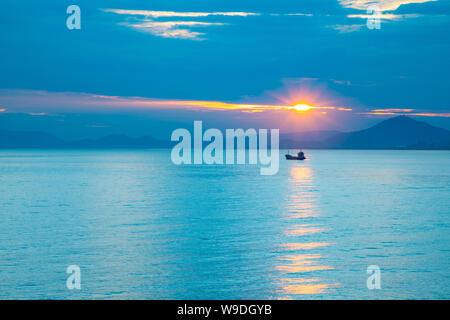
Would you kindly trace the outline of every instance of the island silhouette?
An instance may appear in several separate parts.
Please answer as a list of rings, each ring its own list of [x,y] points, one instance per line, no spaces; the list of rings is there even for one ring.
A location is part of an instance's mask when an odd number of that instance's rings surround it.
[[[398,116],[383,121],[369,128],[363,130],[350,132],[326,131],[316,131],[293,133],[280,133],[280,148],[340,149],[401,149],[444,150],[450,150],[450,131],[404,116]],[[135,138],[124,135],[109,135],[99,139],[64,140],[46,132],[20,131],[0,131],[0,149],[9,149],[32,148],[39,149],[132,149],[172,148],[175,142],[158,140],[150,136],[144,136]]]

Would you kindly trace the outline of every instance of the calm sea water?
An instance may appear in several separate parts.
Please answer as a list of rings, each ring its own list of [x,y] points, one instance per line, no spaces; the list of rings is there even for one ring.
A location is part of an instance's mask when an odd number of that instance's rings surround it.
[[[256,166],[174,166],[170,160],[170,150],[134,151],[0,151],[0,299],[329,299],[450,299],[450,151],[339,151],[317,150],[305,151],[309,160],[302,162],[281,160],[279,175],[261,176]],[[70,291],[66,287],[66,267],[77,264],[81,269],[81,290]],[[381,270],[381,290],[368,290],[366,284],[368,265],[378,265]]]

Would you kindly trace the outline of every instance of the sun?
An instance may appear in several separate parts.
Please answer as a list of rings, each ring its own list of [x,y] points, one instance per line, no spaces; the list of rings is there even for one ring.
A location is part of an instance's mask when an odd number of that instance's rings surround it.
[[[312,109],[315,108],[311,106],[306,104],[298,104],[294,106],[291,108],[297,111],[307,111]]]

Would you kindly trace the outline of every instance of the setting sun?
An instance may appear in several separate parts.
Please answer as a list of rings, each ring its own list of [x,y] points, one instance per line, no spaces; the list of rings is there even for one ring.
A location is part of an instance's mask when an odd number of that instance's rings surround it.
[[[299,111],[307,111],[312,109],[315,108],[306,104],[299,104],[292,107],[292,109]]]

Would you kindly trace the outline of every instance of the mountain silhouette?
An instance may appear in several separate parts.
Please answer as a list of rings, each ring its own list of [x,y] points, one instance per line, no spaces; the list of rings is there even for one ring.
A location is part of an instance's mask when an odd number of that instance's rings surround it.
[[[169,142],[157,140],[149,136],[145,136],[137,138],[133,138],[123,135],[109,135],[99,139],[87,139],[72,141],[65,141],[47,133],[39,132],[9,131],[0,131],[0,148],[6,149],[25,148],[46,148],[50,149],[69,148],[85,148],[89,149],[93,148],[97,149],[110,148],[165,148],[170,146]]]
[[[39,132],[13,131],[6,131],[0,130],[0,148],[62,148],[66,146],[66,142],[50,134]]]
[[[132,138],[125,135],[109,135],[95,140],[87,139],[69,142],[67,143],[68,147],[77,148],[141,148],[164,148],[170,145],[166,142],[157,140],[149,136],[145,136],[136,138]]]
[[[280,133],[280,146],[283,148],[296,148],[297,146],[308,147],[318,147],[324,141],[330,138],[342,133],[338,131],[328,131],[322,130],[324,131],[309,131],[294,133]]]
[[[288,133],[280,135],[280,148],[320,148],[343,149],[443,149],[450,150],[450,131],[435,127],[427,123],[415,120],[406,116],[399,116],[382,121],[369,129],[346,133],[331,131],[319,131],[299,133]],[[113,149],[134,148],[171,148],[175,142],[158,140],[148,136],[134,138],[123,135],[111,135],[98,139],[87,139],[72,141],[65,141],[45,132],[5,131],[0,131],[0,148],[6,149],[23,148],[89,148],[96,149],[109,148]]]
[[[406,116],[399,116],[385,120],[370,128],[359,131],[347,133],[340,133],[324,141],[322,147],[336,148],[373,149],[421,149],[450,148],[450,131],[435,127],[427,123],[415,120]]]

